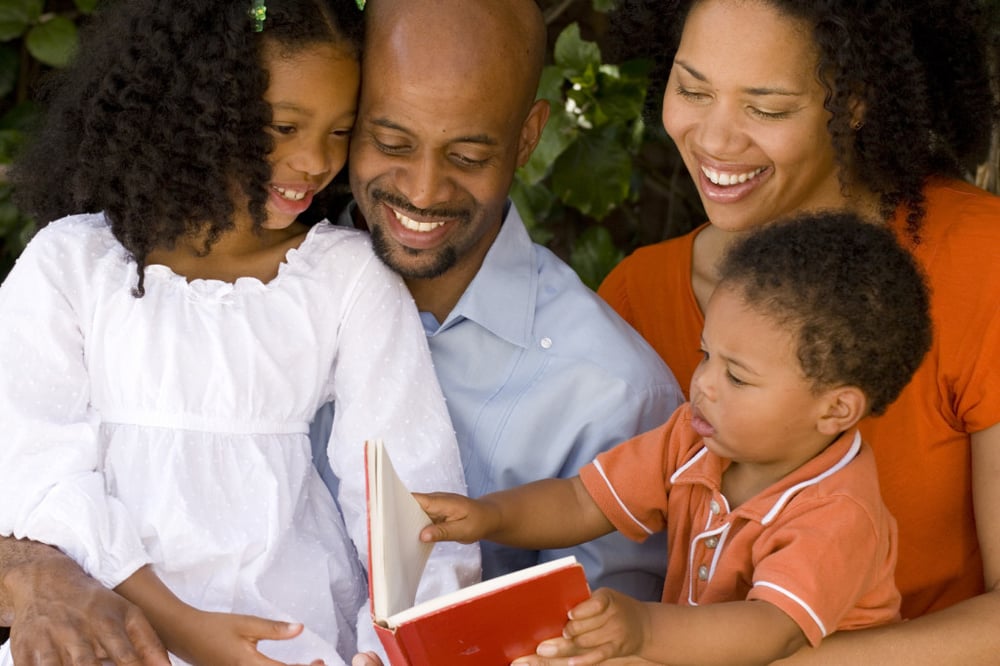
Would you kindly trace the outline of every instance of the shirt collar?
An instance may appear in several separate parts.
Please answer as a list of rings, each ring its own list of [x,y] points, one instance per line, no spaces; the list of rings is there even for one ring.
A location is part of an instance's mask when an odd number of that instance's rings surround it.
[[[862,442],[859,431],[855,428],[840,435],[836,440],[820,453],[780,481],[736,508],[732,513],[766,525],[772,522],[797,493],[808,487],[812,486],[841,470],[853,460],[861,450]],[[702,447],[691,460],[675,472],[671,481],[677,484],[698,484],[708,486],[718,492],[722,474],[729,462]]]
[[[444,322],[439,325],[431,314],[422,312],[421,317],[428,335],[433,336],[464,320],[471,320],[497,336],[517,346],[527,347],[532,338],[538,282],[538,260],[533,243],[515,206],[508,200],[503,223],[479,270]],[[357,204],[352,201],[341,213],[337,221],[338,226],[356,227],[352,216]]]
[[[527,347],[532,339],[538,283],[538,259],[534,247],[516,207],[508,201],[505,219],[479,270],[442,325],[432,335],[464,320],[470,320],[499,337],[517,346]]]

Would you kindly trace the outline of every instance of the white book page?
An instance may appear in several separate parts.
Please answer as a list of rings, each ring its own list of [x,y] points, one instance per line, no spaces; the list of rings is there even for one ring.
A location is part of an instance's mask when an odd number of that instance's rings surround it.
[[[368,463],[369,487],[373,490],[370,505],[371,553],[371,566],[373,611],[377,622],[413,606],[420,579],[433,545],[420,542],[419,532],[432,522],[397,475],[381,440],[366,441]]]

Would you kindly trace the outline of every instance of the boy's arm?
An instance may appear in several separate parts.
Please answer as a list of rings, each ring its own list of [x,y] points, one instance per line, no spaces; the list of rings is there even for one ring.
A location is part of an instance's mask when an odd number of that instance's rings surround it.
[[[450,494],[414,494],[434,523],[420,534],[424,541],[456,541],[468,543],[484,539],[515,547],[538,549],[566,548],[588,541],[612,532],[614,528],[595,503],[577,476],[569,479],[545,479],[514,488],[485,495],[477,500]]]
[[[538,649],[538,654],[516,660],[515,664],[537,666],[563,666],[572,655],[574,666],[584,666],[612,660],[633,658],[644,663],[695,663],[707,666],[728,666],[770,663],[794,652],[807,643],[804,633],[790,617],[777,607],[765,601],[741,601],[692,606],[637,601],[609,590],[599,590],[593,597],[573,609],[563,637],[543,642]]]

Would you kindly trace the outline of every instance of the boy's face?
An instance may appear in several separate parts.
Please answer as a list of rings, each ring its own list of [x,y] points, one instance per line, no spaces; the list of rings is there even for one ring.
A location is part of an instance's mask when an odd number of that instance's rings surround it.
[[[692,426],[714,453],[758,472],[761,480],[776,481],[817,454],[832,441],[831,435],[820,433],[819,424],[829,408],[829,391],[815,391],[812,384],[804,375],[797,357],[796,337],[773,318],[749,307],[738,292],[722,285],[713,294],[708,304],[702,339],[703,358],[694,373],[691,384]]]

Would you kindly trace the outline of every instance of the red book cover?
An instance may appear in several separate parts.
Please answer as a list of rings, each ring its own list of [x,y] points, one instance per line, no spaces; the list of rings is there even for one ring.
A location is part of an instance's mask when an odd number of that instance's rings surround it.
[[[430,520],[425,516],[415,518],[407,499],[419,510],[419,505],[402,486],[392,469],[387,456],[377,443],[368,443],[366,448],[369,542],[369,583],[373,623],[392,666],[497,666],[534,652],[538,642],[561,635],[569,610],[591,596],[583,568],[572,556],[545,563],[472,585],[413,606],[416,589],[429,549],[415,537]],[[403,551],[409,551],[419,562],[394,561]],[[385,541],[396,542],[399,550],[386,548]],[[409,515],[401,523],[397,512]],[[400,579],[404,581],[405,590],[399,591]]]

